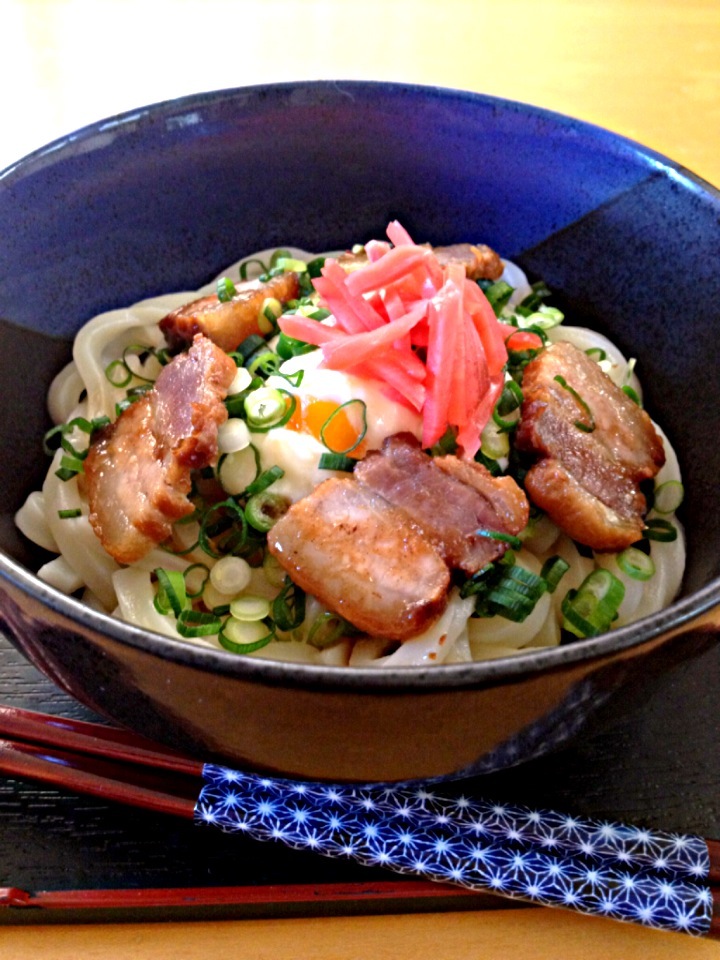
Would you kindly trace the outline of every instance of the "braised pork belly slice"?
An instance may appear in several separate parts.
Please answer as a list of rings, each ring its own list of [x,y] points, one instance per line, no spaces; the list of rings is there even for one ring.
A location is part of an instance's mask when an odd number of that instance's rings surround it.
[[[464,265],[468,278],[475,280],[482,279],[495,280],[499,279],[505,269],[500,257],[492,248],[484,244],[475,245],[468,243],[461,243],[448,246],[433,248],[437,258],[443,266],[452,263]]]
[[[295,583],[315,597],[326,607],[369,635],[402,641],[420,633],[439,617],[446,605],[450,581],[449,569],[431,543],[415,528],[406,515],[368,488],[349,477],[328,479],[309,495],[295,503],[273,527],[268,535],[268,547]]]
[[[297,274],[290,272],[273,277],[267,282],[253,281],[242,286],[231,300],[221,302],[215,294],[194,300],[164,317],[159,324],[171,349],[191,343],[196,333],[202,333],[226,352],[234,351],[248,336],[262,333],[258,321],[265,298],[275,298],[282,304],[299,296],[299,283]]]
[[[90,508],[90,523],[106,551],[119,563],[130,564],[140,559],[151,549],[169,536],[174,522],[192,512],[193,508],[187,496],[191,488],[191,471],[216,463],[218,454],[217,431],[227,414],[223,401],[236,372],[235,363],[206,337],[197,335],[189,351],[178,356],[162,370],[151,390],[125,410],[116,421],[97,435],[85,461],[83,481]]]
[[[368,487],[404,512],[436,547],[449,567],[471,575],[503,554],[508,544],[478,534],[478,530],[516,535],[527,525],[529,512],[528,500],[511,477],[494,478],[480,463],[462,461],[453,456],[433,458],[422,451],[417,440],[409,434],[399,434],[385,439],[380,451],[373,451],[355,467],[354,476],[359,483]]]
[[[432,250],[440,264],[444,266],[451,263],[462,265],[465,269],[467,277],[474,280],[482,279],[497,280],[502,275],[504,268],[501,258],[493,249],[483,244],[460,243],[455,245],[431,247],[428,243],[424,245]],[[346,271],[350,272],[363,266],[368,262],[367,254],[363,251],[358,253],[347,252],[342,254],[337,258],[339,263]]]
[[[548,347],[524,369],[522,415],[515,446],[540,458],[526,474],[525,487],[533,502],[573,539],[598,551],[619,551],[641,538],[647,504],[639,484],[657,474],[665,459],[662,441],[646,412],[617,387],[594,360],[569,343],[559,342]]]

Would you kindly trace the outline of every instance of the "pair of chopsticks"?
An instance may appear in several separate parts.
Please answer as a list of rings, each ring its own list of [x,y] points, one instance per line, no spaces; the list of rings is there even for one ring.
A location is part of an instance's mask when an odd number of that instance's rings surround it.
[[[437,785],[355,785],[314,783],[267,777],[193,760],[127,731],[0,706],[0,772],[163,813],[169,813],[259,840],[280,842],[292,848],[313,851],[460,887],[701,936],[720,938],[720,842],[484,800],[460,794],[436,792]]]

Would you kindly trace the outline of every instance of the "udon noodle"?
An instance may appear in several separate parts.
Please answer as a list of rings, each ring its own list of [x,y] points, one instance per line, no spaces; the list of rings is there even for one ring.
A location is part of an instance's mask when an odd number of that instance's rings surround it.
[[[425,632],[401,643],[339,630],[330,642],[312,643],[313,627],[327,612],[314,597],[305,597],[305,620],[292,630],[276,630],[270,641],[249,652],[249,656],[345,666],[405,666],[462,662],[502,657],[533,648],[555,646],[563,641],[563,599],[595,569],[609,569],[625,589],[613,626],[622,626],[669,605],[679,588],[685,561],[683,531],[674,513],[678,496],[661,515],[659,501],[649,516],[661,516],[676,533],[673,539],[649,540],[644,546],[654,572],[641,580],[618,561],[618,555],[582,549],[544,515],[533,516],[515,552],[515,563],[539,576],[549,558],[560,557],[569,565],[557,589],[544,592],[523,622],[496,616],[475,616],[475,597],[454,586],[445,611]],[[157,569],[185,572],[189,593],[200,594],[205,609],[219,609],[240,598],[266,602],[263,613],[283,589],[283,573],[273,562],[236,564],[234,578],[229,580],[221,557],[207,555],[198,545],[198,521],[178,523],[174,537],[188,552],[157,547],[131,566],[120,565],[107,554],[88,521],[88,505],[76,475],[61,480],[57,474],[65,451],[57,450],[41,491],[32,492],[17,515],[17,525],[30,540],[55,555],[40,568],[37,575],[53,587],[113,616],[180,641],[222,649],[221,637],[212,634],[188,638],[180,635],[174,615],[157,606]],[[217,290],[216,280],[200,290],[162,295],[96,317],[84,325],[75,338],[72,361],[56,376],[48,395],[49,414],[56,425],[78,418],[116,417],[116,406],[127,400],[127,382],[119,386],[107,372],[124,355],[134,374],[131,386],[154,381],[161,368],[158,352],[166,346],[158,321],[190,300]],[[248,484],[246,447],[256,450],[262,472],[279,464],[283,472],[272,488],[293,502],[305,496],[330,473],[317,467],[324,446],[315,436],[285,426],[225,441],[226,449],[216,474],[228,495],[239,495]],[[417,415],[402,404],[393,404],[377,383],[322,368],[320,350],[289,358],[268,382],[302,398],[303,393],[341,403],[360,397],[367,408],[367,448],[377,448],[385,437],[403,431],[418,432]],[[600,358],[603,369],[618,386],[628,386],[641,398],[641,387],[633,366],[607,338],[589,329],[557,322],[557,311],[548,313],[547,336],[550,341],[566,340]],[[667,459],[654,481],[655,489],[682,491],[678,461],[667,438],[658,427]],[[503,278],[514,290],[503,312],[508,316],[532,291],[522,270],[506,261]],[[493,449],[492,422],[483,437],[483,449]],[[312,257],[294,248],[285,255],[305,262]],[[250,259],[267,263],[273,251],[262,251]],[[234,264],[220,275],[238,277],[239,264]],[[285,377],[304,370],[300,384]],[[503,466],[505,453],[494,450]]]

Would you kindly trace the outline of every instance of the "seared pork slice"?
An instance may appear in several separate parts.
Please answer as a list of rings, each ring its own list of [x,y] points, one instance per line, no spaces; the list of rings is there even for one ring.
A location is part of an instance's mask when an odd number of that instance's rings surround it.
[[[177,357],[161,371],[154,386],[147,394],[127,408],[116,421],[97,435],[85,460],[84,483],[90,507],[90,523],[106,551],[119,563],[128,564],[135,562],[170,535],[173,523],[194,510],[187,496],[191,488],[191,471],[216,463],[218,454],[217,439],[218,426],[228,417],[223,401],[236,372],[235,363],[208,339],[198,334],[189,351]]]
[[[585,353],[568,343],[559,342],[547,348],[525,368],[523,383],[524,398],[516,441],[517,448],[536,454],[540,459],[528,472],[524,484],[531,499],[574,539],[598,551],[619,551],[641,538],[647,504],[638,484],[656,475],[665,460],[663,444],[646,412],[636,405]]]
[[[457,263],[463,265],[469,278],[475,280],[481,279],[496,280],[502,275],[504,268],[501,258],[493,249],[484,244],[475,245],[467,243],[461,243],[448,246],[433,248],[437,258],[442,265]]]
[[[366,634],[402,641],[420,633],[439,617],[446,605],[450,579],[448,568],[436,550],[412,525],[405,514],[366,487],[349,478],[328,478],[309,495],[294,503],[268,533],[268,547],[295,583]]]
[[[258,319],[265,298],[275,298],[283,304],[299,295],[298,275],[291,272],[278,275],[263,283],[256,281],[243,286],[231,300],[221,302],[216,295],[205,296],[189,303],[169,314],[161,320],[159,325],[170,347],[174,348],[190,343],[197,333],[202,333],[226,352],[234,351],[248,336],[261,333]]]
[[[434,253],[441,265],[445,266],[450,263],[456,263],[464,266],[468,277],[474,280],[483,279],[496,280],[502,275],[504,268],[502,261],[498,254],[488,246],[483,244],[475,245],[468,243],[461,243],[456,245],[432,247]],[[346,271],[350,272],[363,266],[367,263],[367,255],[363,252],[358,253],[346,252],[338,257],[338,262]],[[430,247],[428,243],[424,246]]]
[[[408,434],[399,434],[385,439],[381,451],[373,451],[355,467],[354,475],[358,482],[368,487],[405,512],[412,521],[437,548],[448,566],[472,574],[505,553],[508,544],[477,534],[479,530],[517,535],[528,523],[529,507],[527,498],[511,477],[494,478],[480,463],[462,461],[453,456],[433,458],[422,451],[416,439]]]

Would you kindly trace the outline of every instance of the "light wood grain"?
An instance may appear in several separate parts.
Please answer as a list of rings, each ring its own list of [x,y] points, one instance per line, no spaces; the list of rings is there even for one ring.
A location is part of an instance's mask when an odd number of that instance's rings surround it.
[[[718,960],[720,944],[675,934],[653,931],[596,918],[584,918],[559,911],[533,910],[406,916],[338,918],[181,924],[134,924],[118,926],[52,927],[0,930],[0,952],[10,960],[126,960],[133,957],[148,960],[194,960],[207,957],[213,960],[276,960],[295,957],[304,960],[395,960],[412,957],[418,960],[571,960]]]
[[[82,0],[3,0],[1,13],[0,102],[0,168],[49,141],[83,125],[136,106],[197,91],[271,81],[336,77],[406,81],[464,88],[536,104],[585,119],[641,141],[720,186],[720,7],[717,0],[376,0]],[[224,958],[334,958],[486,960],[648,960],[720,957],[720,945],[556,911],[524,911],[265,921],[0,928],[0,955],[11,960],[85,960]]]

